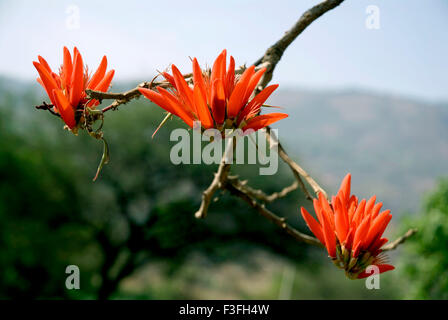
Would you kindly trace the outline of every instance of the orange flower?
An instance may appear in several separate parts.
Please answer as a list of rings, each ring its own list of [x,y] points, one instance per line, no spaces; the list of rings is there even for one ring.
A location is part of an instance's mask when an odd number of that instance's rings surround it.
[[[330,205],[323,195],[319,192],[319,199],[314,199],[314,207],[318,222],[302,206],[301,213],[309,228],[326,248],[331,259],[337,266],[345,270],[346,275],[352,279],[369,277],[365,270],[370,265],[377,265],[380,273],[395,269],[392,265],[385,264],[387,257],[382,252],[381,247],[389,240],[381,237],[392,217],[389,210],[381,211],[382,203],[375,204],[376,196],[371,197],[367,202],[364,198],[360,203],[356,196],[350,194],[351,182],[351,175],[347,174],[342,182],[337,196],[333,196]]]
[[[40,77],[36,79],[44,88],[53,106],[52,111],[60,115],[62,119],[71,130],[75,128],[80,118],[78,110],[84,110],[85,106],[94,107],[98,105],[100,101],[94,100],[89,102],[86,96],[85,90],[88,89],[105,92],[109,89],[114,73],[114,69],[106,73],[107,65],[107,58],[104,56],[96,72],[90,77],[87,67],[84,68],[82,57],[76,46],[73,51],[73,60],[68,49],[64,46],[63,51],[63,63],[59,70],[59,75],[53,72],[44,58],[38,56],[39,62],[34,61],[33,64],[37,70]]]
[[[240,128],[244,131],[248,129],[258,130],[286,117],[285,113],[273,113],[262,115],[258,115],[261,107],[278,85],[268,86],[252,99],[249,100],[266,69],[265,68],[255,71],[255,66],[251,66],[244,71],[241,76],[235,76],[235,61],[231,55],[228,68],[226,68],[226,50],[223,50],[214,63],[212,70],[207,72],[202,71],[196,58],[193,59],[193,83],[190,87],[176,66],[172,64],[172,76],[164,71],[163,75],[173,87],[171,91],[158,87],[158,92],[144,88],[139,89],[144,96],[167,111],[181,118],[188,126],[193,127],[194,121],[200,121],[203,129],[215,128],[219,130]]]

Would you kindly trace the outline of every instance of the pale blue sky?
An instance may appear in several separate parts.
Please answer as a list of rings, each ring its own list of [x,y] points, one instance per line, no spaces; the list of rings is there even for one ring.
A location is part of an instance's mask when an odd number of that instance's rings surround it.
[[[76,0],[64,1],[48,0],[44,1],[0,0],[0,74],[27,79],[35,78],[36,73],[31,63],[39,53],[46,58],[53,68],[62,62],[62,45],[78,46],[90,68],[96,68],[103,54],[107,55],[111,66],[116,69],[116,80],[148,80],[154,72],[174,63],[186,71],[191,69],[188,56],[197,56],[201,64],[210,64],[224,47],[236,58],[238,64],[253,62],[296,21],[304,11],[319,1],[313,0],[288,0],[166,1],[86,1]],[[342,5],[313,23],[287,50],[275,73],[274,81],[285,87],[327,89],[360,88],[433,100],[448,100],[448,82],[446,74],[448,67],[448,0],[346,0]],[[377,5],[380,10],[380,30],[370,30],[365,27],[367,5]],[[69,15],[66,11],[70,5],[76,5],[80,11],[80,29],[70,30],[66,25]]]

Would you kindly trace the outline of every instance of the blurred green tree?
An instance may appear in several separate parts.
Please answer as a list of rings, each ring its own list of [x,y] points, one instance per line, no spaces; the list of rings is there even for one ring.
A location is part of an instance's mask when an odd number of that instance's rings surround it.
[[[438,186],[427,198],[422,213],[416,217],[407,219],[404,228],[412,226],[418,229],[418,233],[410,239],[402,249],[403,251],[401,263],[399,267],[403,268],[403,273],[405,277],[404,282],[408,286],[407,291],[408,298],[415,299],[448,299],[448,256],[447,252],[448,244],[448,177],[440,180]]]

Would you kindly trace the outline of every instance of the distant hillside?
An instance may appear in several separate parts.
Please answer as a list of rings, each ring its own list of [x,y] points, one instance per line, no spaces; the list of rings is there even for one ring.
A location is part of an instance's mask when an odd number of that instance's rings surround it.
[[[448,104],[432,104],[395,97],[355,91],[338,92],[286,90],[275,93],[269,103],[284,107],[290,117],[282,121],[282,130],[278,133],[283,139],[291,153],[302,160],[303,164],[324,186],[333,191],[339,186],[339,182],[347,172],[353,173],[353,186],[359,195],[365,196],[376,193],[379,199],[396,213],[400,213],[406,210],[418,210],[423,193],[432,188],[436,179],[443,175],[448,176]]]

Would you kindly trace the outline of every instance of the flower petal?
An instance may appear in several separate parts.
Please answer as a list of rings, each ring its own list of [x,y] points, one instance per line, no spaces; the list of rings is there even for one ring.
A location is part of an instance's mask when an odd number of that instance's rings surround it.
[[[188,85],[183,76],[176,66],[172,64],[172,69],[173,75],[175,82],[177,91],[179,95],[185,104],[185,106],[192,112],[196,111],[194,109],[193,94],[192,90]]]
[[[226,95],[227,99],[228,99],[233,91],[235,83],[235,61],[233,57],[234,56],[230,56],[230,60],[226,76],[226,86],[225,84]]]
[[[114,72],[116,72],[112,69],[113,70],[108,71],[106,75],[104,77],[95,88],[96,91],[107,92],[110,86],[112,80],[114,76]]]
[[[378,252],[384,244],[388,242],[388,239],[386,238],[377,238],[379,239],[375,240],[368,250],[374,255],[378,253],[380,252]]]
[[[224,82],[226,75],[226,50],[224,49],[216,59],[212,68],[211,79],[211,83],[213,83],[218,79],[219,79]]]
[[[63,87],[66,88],[70,86],[71,84],[71,80],[73,69],[72,58],[70,52],[67,47],[64,46],[63,51],[63,77],[62,81],[63,83]]]
[[[361,222],[364,215],[366,203],[366,201],[364,198],[359,204],[353,216],[352,222],[351,225],[353,228],[357,228]]]
[[[342,182],[339,190],[342,191],[345,197],[345,201],[348,202],[350,196],[351,180],[351,175],[349,172],[345,177]]]
[[[289,116],[288,115],[283,113],[269,113],[271,114],[260,115],[253,118],[249,120],[245,126],[243,127],[243,131],[245,131],[249,129],[253,129],[255,131],[268,126],[275,122],[285,118]]]
[[[322,208],[322,212],[324,217],[329,221],[331,229],[335,229],[334,217],[334,213],[327,200],[323,194],[322,192],[319,192],[318,196],[320,204]]]
[[[107,57],[105,56],[103,56],[99,66],[94,74],[88,83],[87,86],[88,89],[92,89],[96,88],[98,84],[102,81],[106,73],[107,67]]]
[[[105,92],[106,92],[109,90],[111,82],[113,78],[115,70],[111,70],[106,74],[105,78],[104,76],[98,85],[97,83],[97,86],[91,89],[98,91]],[[89,107],[96,106],[100,104],[100,101],[96,100],[97,99],[92,99],[88,104]]]
[[[74,50],[75,54],[75,58],[73,67],[73,71],[71,79],[70,98],[70,104],[75,108],[77,108],[81,98],[84,87],[84,69],[82,57],[76,47]]]
[[[162,74],[169,83],[175,88],[176,88],[176,84],[173,76],[166,72],[162,72]]]
[[[393,270],[395,269],[395,267],[391,265],[387,264],[378,264],[380,265],[376,265],[379,269],[379,273],[381,273]],[[366,278],[373,274],[373,272],[369,273],[366,273],[365,270],[358,275],[358,279],[361,279]]]
[[[376,199],[376,195],[373,196],[368,200],[366,204],[365,215],[366,216],[370,215],[375,204]]]
[[[324,219],[322,215],[322,209],[320,203],[318,199],[313,198],[313,204],[315,212],[319,222],[322,223],[323,219]]]
[[[212,83],[212,88],[210,100],[213,117],[217,124],[223,124],[225,117],[225,107],[226,103],[224,86],[222,79],[217,79]]]
[[[174,114],[175,114],[183,120],[186,124],[192,128],[193,126],[194,118],[190,110],[186,109],[185,110],[186,106],[168,91],[167,90],[162,88],[158,88],[158,89],[160,93],[163,97],[166,102],[170,105],[170,108],[174,110]]]
[[[56,102],[58,110],[63,120],[67,125],[70,129],[74,128],[76,125],[74,110],[69,101],[62,91],[63,90],[57,89],[53,91],[54,98]]]
[[[336,200],[334,204],[335,220],[335,227],[337,235],[338,238],[340,243],[344,243],[346,239],[348,232],[348,226],[346,217],[344,217],[344,211],[340,202],[339,198],[336,198]]]
[[[208,95],[206,89],[205,81],[203,76],[202,71],[196,58],[194,58],[193,61],[193,79],[195,87],[198,86],[199,89],[202,96],[206,103],[207,103],[208,99]]]
[[[334,232],[332,228],[331,227],[330,223],[325,217],[323,222],[322,220],[322,227],[324,235],[325,243],[329,256],[333,258],[336,257],[336,237]]]
[[[324,246],[325,244],[325,239],[323,234],[321,225],[312,217],[304,207],[301,207],[301,213],[307,225],[311,231],[319,240]]]
[[[266,72],[266,68],[261,68],[261,69],[254,73],[251,78],[248,84],[245,95],[243,101],[248,101],[250,97],[254,91],[264,73]]]
[[[391,215],[389,214],[390,210],[385,210],[387,211],[384,211],[373,220],[369,229],[365,242],[366,247],[369,247],[375,239],[381,237],[382,234],[378,234],[383,230],[384,231],[385,228],[389,222],[391,218]],[[383,228],[383,224],[387,224],[384,227],[384,230]]]
[[[176,111],[171,108],[171,105],[164,100],[163,96],[159,93],[149,89],[145,88],[138,88],[139,92],[148,99],[160,107],[173,114],[177,116],[178,116]]]
[[[365,246],[365,241],[367,237],[367,233],[369,230],[369,217],[365,217],[362,222],[356,230],[353,244],[355,248],[358,247],[361,249]]]
[[[57,106],[56,105],[53,94],[53,90],[58,89],[57,83],[44,66],[39,63],[34,61],[33,64],[37,70],[39,74],[40,78],[40,82],[43,86],[46,91],[49,98],[53,105]]]
[[[264,89],[249,102],[245,107],[241,113],[238,118],[238,121],[246,120],[258,114],[260,109],[263,104],[269,97],[278,87],[279,86],[278,84],[274,84],[269,86]]]
[[[237,83],[229,99],[227,109],[227,114],[228,118],[232,119],[237,116],[240,111],[247,101],[244,101],[245,95],[247,88],[249,82],[254,72],[255,66],[251,66],[245,70],[241,77]]]
[[[39,54],[38,59],[39,61],[42,66],[47,70],[49,74],[52,74],[52,71],[49,65],[45,59],[41,56]]]
[[[210,111],[207,105],[206,100],[206,99],[202,93],[200,88],[199,85],[195,85],[194,88],[193,93],[195,105],[198,117],[201,122],[202,126],[207,129],[213,127],[214,125],[213,120],[211,116]]]

